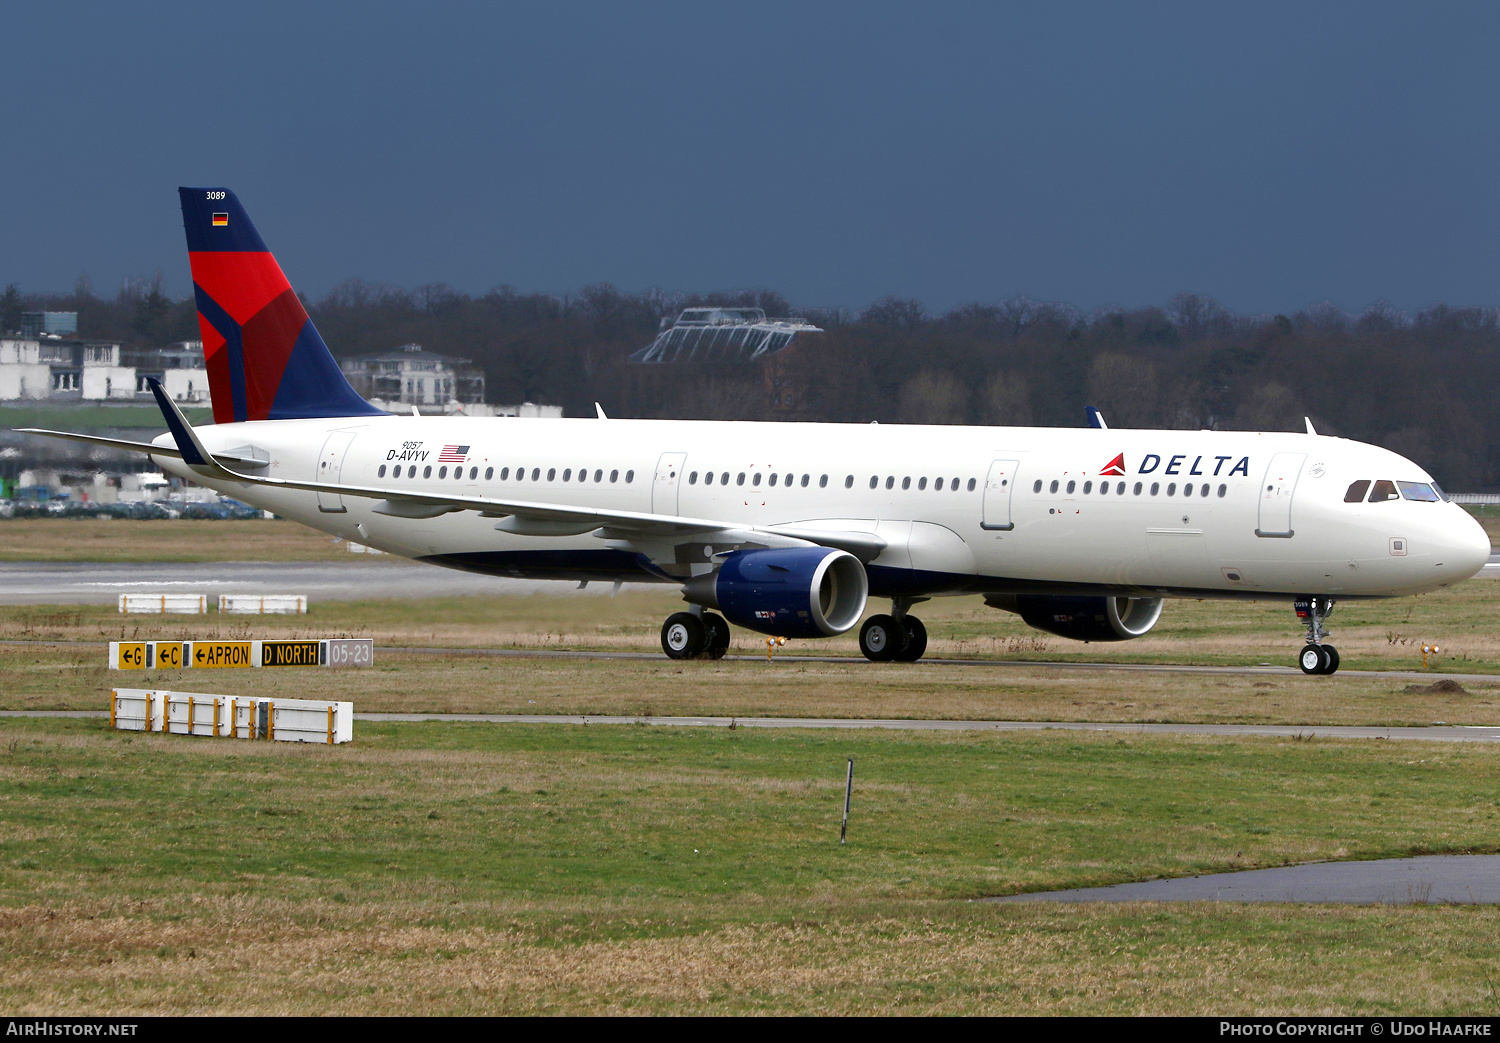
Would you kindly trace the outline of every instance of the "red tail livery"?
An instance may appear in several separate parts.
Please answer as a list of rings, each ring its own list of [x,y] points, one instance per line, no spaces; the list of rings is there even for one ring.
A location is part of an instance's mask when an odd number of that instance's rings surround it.
[[[272,254],[268,251],[233,192],[224,188],[179,188],[215,422],[377,415],[381,412],[360,398],[348,383]]]

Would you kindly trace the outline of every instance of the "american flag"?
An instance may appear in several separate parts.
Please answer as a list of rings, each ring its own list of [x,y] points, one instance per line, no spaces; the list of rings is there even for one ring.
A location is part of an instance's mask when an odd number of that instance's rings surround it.
[[[448,445],[443,447],[438,458],[438,463],[456,463],[463,464],[466,460],[470,445]]]

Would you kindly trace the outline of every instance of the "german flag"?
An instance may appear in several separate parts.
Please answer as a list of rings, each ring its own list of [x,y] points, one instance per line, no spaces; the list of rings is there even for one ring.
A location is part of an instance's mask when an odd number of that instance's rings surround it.
[[[228,213],[222,212],[212,214],[212,224],[216,227],[227,227],[229,222],[229,217]]]

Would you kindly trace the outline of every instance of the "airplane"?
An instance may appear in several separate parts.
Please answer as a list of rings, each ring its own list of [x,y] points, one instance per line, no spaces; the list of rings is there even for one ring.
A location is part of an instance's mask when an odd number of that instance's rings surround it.
[[[1306,433],[1110,429],[1092,407],[1086,429],[632,420],[607,418],[535,419],[389,415],[354,392],[234,193],[224,187],[179,190],[215,424],[194,429],[157,381],[149,382],[169,431],[148,443],[32,428],[19,430],[144,452],[166,472],[330,534],[432,564],[495,576],[676,585],[688,607],[663,622],[660,645],[671,659],[722,657],[735,625],[774,638],[825,638],[859,628],[860,651],[871,661],[916,661],[927,648],[927,630],[911,608],[934,597],[974,594],[1042,631],[1085,642],[1133,640],[1152,630],[1169,598],[1291,601],[1307,632],[1296,663],[1307,674],[1333,674],[1340,661],[1325,624],[1336,600],[1398,597],[1440,589],[1473,577],[1491,552],[1484,530],[1415,463],[1375,445]],[[871,598],[890,599],[892,611],[864,617]]]

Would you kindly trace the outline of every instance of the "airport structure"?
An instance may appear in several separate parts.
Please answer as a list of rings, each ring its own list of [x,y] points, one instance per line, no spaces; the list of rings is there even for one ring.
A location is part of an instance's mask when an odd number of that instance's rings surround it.
[[[629,356],[633,362],[648,364],[679,362],[736,363],[756,362],[786,350],[800,334],[822,332],[820,328],[801,318],[768,319],[762,308],[686,308],[670,326],[663,319],[663,328],[651,344]]]
[[[119,343],[68,339],[50,333],[34,338],[0,338],[0,401],[59,404],[88,402],[101,404],[151,401],[147,377],[160,381],[175,401],[189,404],[208,402],[209,384],[199,341],[182,342],[163,348],[124,351]]]

